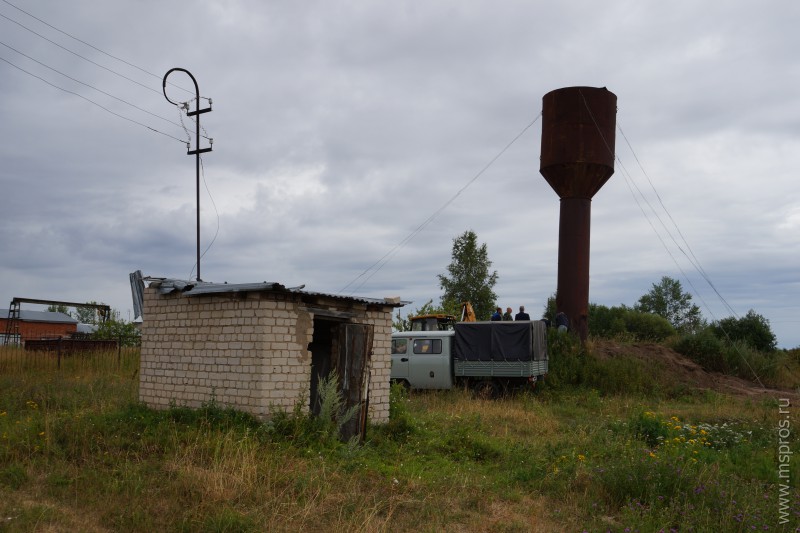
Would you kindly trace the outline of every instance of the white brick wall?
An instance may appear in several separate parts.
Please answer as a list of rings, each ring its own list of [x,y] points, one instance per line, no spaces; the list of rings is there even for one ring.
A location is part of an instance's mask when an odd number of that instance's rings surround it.
[[[189,296],[181,294],[160,295],[155,289],[147,288],[144,297],[139,399],[152,407],[165,408],[172,404],[197,408],[213,399],[220,405],[240,409],[265,418],[273,408],[291,411],[299,401],[307,410],[310,391],[311,356],[306,347],[313,337],[313,317],[305,311],[299,295],[259,292]],[[367,312],[355,322],[374,324],[375,331],[370,381],[370,421],[379,423],[388,421],[391,327],[392,307]],[[328,304],[335,310],[335,301]]]

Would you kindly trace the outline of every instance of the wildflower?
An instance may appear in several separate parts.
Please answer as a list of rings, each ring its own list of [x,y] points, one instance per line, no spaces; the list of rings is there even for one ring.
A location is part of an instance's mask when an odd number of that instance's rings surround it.
[[[583,462],[585,460],[585,456],[579,453],[577,457],[578,461]]]

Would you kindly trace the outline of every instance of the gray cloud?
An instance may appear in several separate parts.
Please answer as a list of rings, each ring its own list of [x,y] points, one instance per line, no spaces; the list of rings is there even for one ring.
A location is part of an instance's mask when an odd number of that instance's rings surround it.
[[[399,295],[417,307],[440,294],[436,277],[449,263],[452,238],[470,228],[479,233],[501,278],[496,289],[502,306],[525,305],[537,314],[556,285],[558,198],[538,173],[540,122],[531,128],[410,242],[395,248],[447,202],[538,115],[545,92],[569,85],[608,86],[619,98],[618,122],[635,151],[617,134],[617,172],[592,202],[592,300],[606,305],[631,304],[664,274],[696,287],[707,317],[729,314],[640,198],[639,189],[679,240],[661,201],[726,301],[742,316],[750,307],[770,319],[783,347],[800,346],[798,296],[800,214],[793,171],[798,165],[799,69],[794,58],[799,42],[791,25],[800,7],[769,1],[754,12],[747,1],[704,7],[691,2],[564,2],[551,6],[521,2],[269,3],[244,1],[198,3],[190,10],[177,1],[130,3],[49,2],[24,8],[51,24],[154,74],[147,74],[66,37],[2,3],[0,12],[93,60],[149,87],[145,89],[61,49],[0,18],[0,40],[44,63],[163,118],[157,118],[64,78],[0,46],[1,58],[169,136],[143,128],[0,62],[0,206],[6,223],[0,229],[0,298],[25,297],[104,301],[126,313],[131,306],[126,274],[138,268],[151,275],[188,277],[195,260],[194,158],[186,156],[178,112],[163,99],[160,76],[176,65],[194,72],[204,96],[212,96],[214,111],[201,117],[215,150],[204,156],[205,183],[201,198],[203,249],[220,232],[202,262],[203,279],[234,282],[275,281],[334,293],[347,285],[369,296]],[[378,271],[357,277],[387,253],[391,259]],[[171,97],[189,99],[188,93],[170,86]],[[636,195],[665,245],[642,214]],[[188,88],[187,80],[175,74],[174,82]]]

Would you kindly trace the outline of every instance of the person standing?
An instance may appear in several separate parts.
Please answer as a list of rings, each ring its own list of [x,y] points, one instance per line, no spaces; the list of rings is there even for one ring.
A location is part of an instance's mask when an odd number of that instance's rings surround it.
[[[529,314],[525,312],[525,308],[523,304],[519,308],[519,313],[516,314],[514,318],[517,322],[518,321],[524,320],[529,322],[530,318]]]
[[[555,323],[557,330],[561,333],[568,331],[569,327],[569,320],[567,316],[564,312],[557,312],[555,319]]]
[[[514,319],[512,313],[512,308],[508,307],[507,308],[505,314],[503,314],[502,319],[504,321],[513,321]]]
[[[502,309],[498,306],[495,311],[492,315],[490,319],[492,321],[501,321],[502,319]]]

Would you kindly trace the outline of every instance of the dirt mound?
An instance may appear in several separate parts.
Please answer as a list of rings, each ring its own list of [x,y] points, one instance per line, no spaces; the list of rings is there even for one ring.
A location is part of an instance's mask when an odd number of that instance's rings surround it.
[[[656,361],[664,368],[665,372],[673,376],[680,382],[691,387],[704,390],[709,389],[723,393],[754,397],[761,396],[800,398],[800,394],[792,391],[774,389],[763,387],[759,384],[736,377],[714,372],[708,372],[692,360],[665,346],[653,343],[641,343],[623,344],[608,340],[594,340],[592,350],[595,356],[602,360],[619,357],[633,357],[648,362]]]

